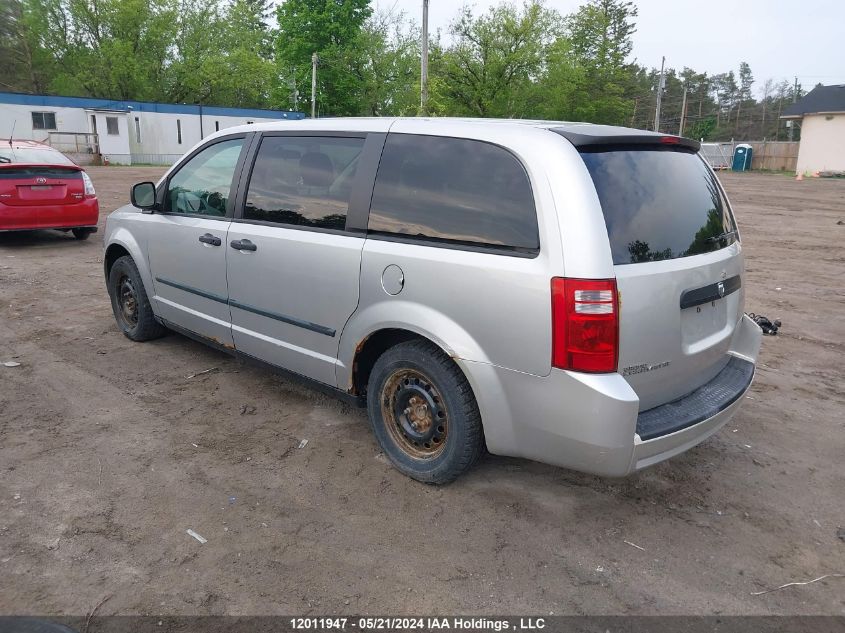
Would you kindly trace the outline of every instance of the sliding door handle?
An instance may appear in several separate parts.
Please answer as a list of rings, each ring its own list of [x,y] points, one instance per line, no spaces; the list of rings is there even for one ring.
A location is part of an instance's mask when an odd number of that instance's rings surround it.
[[[242,239],[240,240],[234,240],[230,242],[230,246],[234,249],[241,251],[257,251],[257,245],[247,239]]]
[[[209,233],[205,233],[207,234],[202,235],[198,238],[199,242],[210,245],[215,246],[219,246],[222,244],[222,240],[220,238],[213,235]]]

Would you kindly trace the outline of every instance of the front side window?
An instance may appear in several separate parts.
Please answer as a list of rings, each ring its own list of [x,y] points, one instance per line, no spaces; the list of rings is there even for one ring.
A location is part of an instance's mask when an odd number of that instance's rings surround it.
[[[243,139],[230,139],[207,147],[187,161],[169,180],[166,201],[166,211],[171,213],[222,217],[226,215],[232,181],[243,143]]]
[[[57,130],[56,121],[54,112],[32,112],[32,126],[34,130]]]
[[[319,228],[344,230],[350,196],[358,163],[364,144],[364,139],[327,137],[264,137],[261,143],[250,178],[243,219]]]
[[[119,135],[119,130],[118,121],[117,117],[106,117],[107,131],[107,135]]]
[[[507,150],[485,142],[442,137],[390,134],[385,145],[374,189],[368,227],[370,232],[405,236],[424,240],[493,247],[521,252],[536,252],[539,248],[538,228],[534,200],[527,173],[519,161]]]

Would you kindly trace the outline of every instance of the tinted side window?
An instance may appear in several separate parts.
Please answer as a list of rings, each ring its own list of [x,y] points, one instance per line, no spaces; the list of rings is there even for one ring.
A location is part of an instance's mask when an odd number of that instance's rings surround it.
[[[173,213],[206,215],[220,217],[225,216],[233,176],[244,140],[240,139],[233,139],[214,144],[202,150],[182,166],[176,174],[170,178],[166,197],[167,211]]]
[[[264,137],[261,142],[250,179],[243,219],[340,230],[344,229],[351,192],[359,159],[364,145],[364,139],[332,137]]]
[[[376,180],[369,220],[369,231],[412,236],[433,240],[494,246],[533,251],[539,250],[538,228],[534,201],[527,174],[519,161],[505,149],[481,141],[427,136],[391,134],[387,139]]]

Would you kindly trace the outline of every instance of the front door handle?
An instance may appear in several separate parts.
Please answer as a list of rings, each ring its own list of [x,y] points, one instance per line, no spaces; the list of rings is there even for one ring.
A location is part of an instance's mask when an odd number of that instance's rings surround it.
[[[205,233],[207,234],[202,235],[198,238],[200,243],[208,244],[214,246],[219,246],[222,244],[222,240],[220,238],[213,235],[209,233]]]
[[[257,251],[257,245],[247,239],[242,239],[240,240],[234,240],[230,242],[230,246],[234,249],[242,251]]]

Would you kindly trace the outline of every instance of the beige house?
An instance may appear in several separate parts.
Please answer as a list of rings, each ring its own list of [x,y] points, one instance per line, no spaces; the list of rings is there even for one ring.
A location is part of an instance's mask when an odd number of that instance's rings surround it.
[[[796,103],[792,104],[784,110],[781,118],[791,120],[793,125],[800,124],[801,134],[796,172],[800,174],[827,171],[845,171],[845,85],[832,85],[830,86],[818,86]]]

